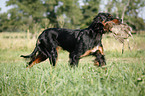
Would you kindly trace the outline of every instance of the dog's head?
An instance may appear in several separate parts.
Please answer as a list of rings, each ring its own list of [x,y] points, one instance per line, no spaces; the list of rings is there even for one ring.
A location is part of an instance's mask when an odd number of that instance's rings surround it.
[[[94,19],[94,21],[99,22],[103,24],[105,26],[106,23],[111,22],[115,23],[116,24],[121,24],[121,19],[113,17],[110,13],[99,13]]]
[[[94,23],[92,24],[96,27],[97,27],[101,28],[106,32],[108,32],[110,27],[111,26],[107,24],[118,24],[116,25],[121,24],[121,22],[122,20],[118,18],[113,17],[111,14],[107,13],[100,13],[94,18]],[[103,27],[101,27],[101,26],[102,26]]]

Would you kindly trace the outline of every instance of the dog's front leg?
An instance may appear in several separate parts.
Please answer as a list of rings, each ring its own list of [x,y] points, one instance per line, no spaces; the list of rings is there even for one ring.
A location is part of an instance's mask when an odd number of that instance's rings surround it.
[[[70,61],[70,66],[72,67],[75,66],[73,67],[77,66],[78,68],[79,59],[80,55],[79,55],[74,52],[72,52],[72,54],[71,52],[69,56],[70,60],[69,63]]]
[[[70,61],[69,60],[70,64],[71,67],[76,66],[78,67],[79,60],[81,56],[85,51],[84,50],[84,45],[82,41],[81,41],[76,44],[76,48],[71,52],[70,53],[69,55]]]
[[[94,62],[94,65],[97,66],[102,66],[106,65],[104,53],[103,55],[100,51],[101,50],[97,50],[94,54],[94,55],[96,58]]]

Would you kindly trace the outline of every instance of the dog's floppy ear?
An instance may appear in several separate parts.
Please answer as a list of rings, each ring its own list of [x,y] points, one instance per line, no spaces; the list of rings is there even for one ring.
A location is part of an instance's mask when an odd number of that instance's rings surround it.
[[[103,27],[102,21],[103,21],[101,13],[99,13],[93,20],[93,21],[89,27],[96,30],[97,29],[98,30]]]
[[[93,36],[96,36],[93,34],[100,33],[104,33],[104,24],[103,26],[102,22],[98,21],[99,22],[93,21],[93,23],[89,26],[90,30],[93,30],[91,31],[90,31]]]
[[[105,13],[99,13],[94,19],[94,21],[99,22],[107,21],[105,20],[108,18],[105,17]]]
[[[101,23],[102,19],[101,19],[100,15],[97,15],[93,20],[97,22],[97,23]]]

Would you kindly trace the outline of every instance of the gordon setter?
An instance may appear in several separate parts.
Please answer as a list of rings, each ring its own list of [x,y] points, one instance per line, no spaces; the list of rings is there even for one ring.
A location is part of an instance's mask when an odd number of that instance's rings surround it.
[[[103,34],[106,32],[107,28],[105,25],[107,25],[106,22],[114,22],[115,24],[119,24],[121,23],[121,19],[114,18],[111,14],[107,13],[99,13],[93,20],[93,21],[89,27],[85,29],[74,30],[61,28],[50,28],[43,31],[39,36],[37,41],[36,46],[34,50],[31,54],[26,56],[22,55],[20,56],[26,58],[30,58],[30,63],[29,61],[27,69],[28,68],[32,67],[35,64],[41,62],[49,58],[50,64],[52,64],[54,67],[56,64],[58,55],[58,51],[57,50],[58,46],[62,47],[63,49],[68,51],[69,52],[70,64],[72,66],[78,66],[79,59],[80,59],[83,57],[90,55],[92,55],[96,57],[94,61],[95,64],[94,65],[102,66],[106,64],[104,55],[103,51],[103,47],[101,41],[102,37],[102,33]]]

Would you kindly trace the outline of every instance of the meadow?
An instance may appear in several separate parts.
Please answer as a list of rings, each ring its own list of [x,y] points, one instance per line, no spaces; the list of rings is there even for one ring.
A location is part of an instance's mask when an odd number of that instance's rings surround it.
[[[70,68],[68,61],[69,60],[67,51],[59,50],[59,55],[57,65],[56,67],[52,67],[47,60],[27,70],[26,69],[26,62],[28,62],[19,56],[23,54],[26,55],[32,51],[35,46],[36,39],[31,37],[26,33],[19,33],[13,32],[15,33],[2,32],[4,33],[0,33],[0,96],[18,96],[16,95],[23,96],[63,96],[141,96],[145,95],[145,32],[138,34],[133,35],[135,40],[135,44],[130,37],[130,42],[132,51],[128,51],[127,45],[125,45],[125,51],[123,55],[121,52],[122,45],[109,34],[103,35],[103,41],[104,49],[107,65],[103,67],[97,67],[93,65],[94,57],[86,57],[80,60],[78,68]]]

